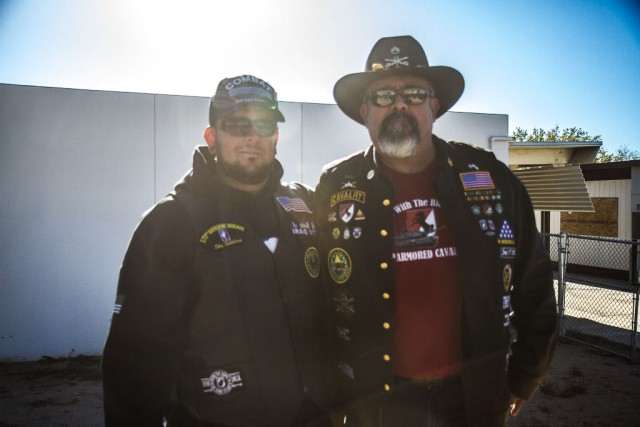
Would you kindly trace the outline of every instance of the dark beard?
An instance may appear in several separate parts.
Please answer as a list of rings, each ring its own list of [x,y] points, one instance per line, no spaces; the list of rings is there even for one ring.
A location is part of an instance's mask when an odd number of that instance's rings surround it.
[[[218,153],[216,164],[221,173],[234,180],[241,183],[253,185],[262,183],[267,179],[270,174],[272,168],[272,164],[265,165],[260,168],[253,171],[247,171],[242,166],[226,162],[220,153]]]

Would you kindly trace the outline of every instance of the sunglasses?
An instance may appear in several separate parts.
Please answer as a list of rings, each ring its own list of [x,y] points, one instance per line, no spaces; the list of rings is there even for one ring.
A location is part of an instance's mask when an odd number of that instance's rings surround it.
[[[220,123],[220,129],[229,134],[236,137],[249,135],[251,128],[255,129],[259,136],[264,137],[270,137],[275,135],[278,129],[276,121],[267,119],[250,120],[243,118],[229,118],[225,119],[222,119]]]
[[[434,96],[435,92],[429,88],[411,87],[413,88],[406,88],[398,91],[391,89],[380,89],[369,93],[365,96],[371,104],[381,107],[387,107],[394,103],[396,99],[396,96],[401,96],[403,101],[408,105],[418,105],[424,103],[429,98]]]

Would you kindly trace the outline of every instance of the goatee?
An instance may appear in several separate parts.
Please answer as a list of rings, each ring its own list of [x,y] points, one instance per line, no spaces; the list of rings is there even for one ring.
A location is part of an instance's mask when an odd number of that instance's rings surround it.
[[[395,158],[405,158],[409,157],[415,153],[419,145],[420,137],[418,126],[416,119],[408,114],[400,111],[396,111],[385,118],[380,126],[380,130],[378,138],[378,148],[382,153]]]

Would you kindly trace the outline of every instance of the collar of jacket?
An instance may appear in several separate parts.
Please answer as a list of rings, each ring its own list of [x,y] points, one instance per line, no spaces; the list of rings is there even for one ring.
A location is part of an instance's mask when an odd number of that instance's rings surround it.
[[[252,195],[232,188],[222,183],[217,176],[217,168],[214,158],[209,152],[207,146],[200,146],[196,148],[193,157],[193,166],[192,170],[188,172],[176,186],[174,191],[186,191],[206,197],[226,197],[232,200],[237,199],[243,199]],[[280,162],[276,159],[274,159],[271,172],[267,183],[261,192],[257,196],[267,195],[272,196],[280,184],[280,181],[283,175],[283,168]]]
[[[446,170],[452,168],[454,165],[454,151],[450,144],[435,135],[432,135],[433,146],[436,152],[435,160],[438,165],[438,170]],[[366,168],[370,168],[372,167],[378,170],[382,169],[381,164],[381,160],[379,155],[374,148],[372,144],[364,151],[364,156],[367,162],[364,166]],[[366,171],[364,173],[366,176]]]

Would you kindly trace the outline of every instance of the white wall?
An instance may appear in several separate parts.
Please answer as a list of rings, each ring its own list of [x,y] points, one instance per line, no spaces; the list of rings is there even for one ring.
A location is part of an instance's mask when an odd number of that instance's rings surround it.
[[[208,98],[47,88],[0,84],[0,290],[0,359],[37,359],[44,355],[101,354],[110,322],[120,264],[130,237],[142,213],[171,190],[174,184],[190,167],[194,147],[203,144],[202,134],[208,119]],[[335,105],[282,102],[281,108],[287,120],[280,128],[278,156],[285,166],[285,180],[302,181],[312,186],[316,184],[322,165],[369,145],[365,128],[345,117]],[[442,138],[468,142],[488,148],[491,136],[505,136],[508,131],[507,115],[448,113],[436,122],[435,133]]]

